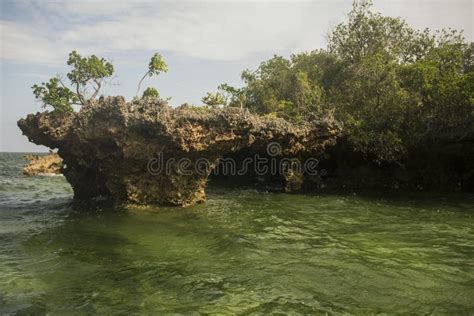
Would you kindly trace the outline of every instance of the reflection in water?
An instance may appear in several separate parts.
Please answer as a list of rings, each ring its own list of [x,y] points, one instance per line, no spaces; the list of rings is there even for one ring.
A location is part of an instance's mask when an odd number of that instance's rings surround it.
[[[22,156],[1,154],[0,159],[2,177],[0,183],[0,313],[98,313],[139,312],[266,313],[270,312],[297,313],[345,312],[358,313],[467,313],[473,310],[474,284],[474,243],[473,226],[474,197],[470,195],[452,195],[448,196],[412,194],[355,196],[349,195],[315,196],[257,193],[252,191],[210,189],[207,204],[185,209],[76,210],[71,204],[71,190],[62,177],[28,178],[18,175]]]

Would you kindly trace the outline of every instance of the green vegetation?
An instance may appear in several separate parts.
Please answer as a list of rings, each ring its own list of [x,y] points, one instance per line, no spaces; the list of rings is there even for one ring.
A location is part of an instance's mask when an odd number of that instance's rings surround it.
[[[245,89],[239,89],[231,86],[227,84],[222,84],[217,88],[220,92],[224,99],[224,104],[231,106],[234,106],[242,108],[245,101]]]
[[[152,87],[148,87],[144,92],[143,91],[142,98],[159,98],[160,96],[160,95],[157,89]]]
[[[52,78],[47,82],[36,84],[32,86],[34,96],[38,101],[42,102],[44,107],[51,106],[54,112],[60,113],[73,111],[72,105],[86,105],[91,101],[96,99],[105,80],[113,75],[114,71],[113,65],[108,61],[95,55],[87,57],[83,57],[76,51],[72,51],[69,55],[67,64],[72,67],[71,71],[67,74],[72,89],[67,86],[59,76]],[[156,52],[152,57],[148,66],[148,70],[139,83],[137,93],[139,92],[142,81],[148,76],[158,75],[163,72],[167,72],[168,68],[161,55]],[[160,95],[156,88],[149,87],[142,93],[142,98],[160,98]],[[87,93],[88,89],[92,89],[92,95]]]
[[[69,55],[69,59],[66,63],[74,68],[67,75],[73,86],[75,86],[77,96],[83,106],[87,100],[85,96],[86,95],[85,90],[88,84],[92,85],[94,92],[88,99],[95,99],[99,92],[104,79],[112,76],[114,69],[113,65],[103,58],[99,58],[94,55],[87,57],[81,57],[76,51],[72,51]]]
[[[371,11],[371,2],[367,0],[355,1],[347,20],[336,26],[329,36],[328,46],[324,49],[296,54],[287,58],[276,56],[264,62],[255,70],[244,70],[241,76],[244,84],[240,89],[226,84],[220,84],[216,93],[208,93],[201,100],[208,106],[223,105],[237,107],[247,107],[252,111],[270,118],[280,117],[297,121],[333,117],[342,124],[343,130],[338,142],[340,156],[337,161],[349,161],[348,155],[379,164],[393,163],[404,169],[407,159],[419,161],[410,168],[439,169],[442,163],[445,175],[456,174],[468,179],[474,172],[471,156],[474,152],[471,142],[474,136],[474,44],[466,42],[461,32],[450,29],[432,32],[428,29],[416,31],[399,18],[387,17]],[[67,63],[73,68],[67,75],[75,91],[70,90],[58,77],[32,87],[35,97],[58,112],[72,111],[72,104],[84,105],[97,96],[104,80],[113,74],[113,65],[97,56],[83,57],[73,50]],[[148,64],[148,70],[138,84],[137,97],[144,79],[169,70],[160,53],[155,53]],[[451,146],[451,155],[449,159],[432,160],[433,152],[444,152],[447,145]],[[160,98],[159,92],[154,88],[147,88],[143,93],[142,98]],[[86,96],[86,89],[92,87],[92,95]],[[454,164],[458,167],[455,171],[449,168]],[[430,159],[432,166],[425,165]],[[457,178],[451,182],[459,183]]]
[[[203,103],[209,106],[223,105],[225,102],[225,100],[223,96],[219,93],[212,93],[208,92],[201,100]]]
[[[43,103],[43,106],[51,106],[55,112],[67,112],[73,110],[72,105],[86,105],[90,100],[94,100],[97,97],[105,79],[111,77],[114,71],[113,65],[105,59],[92,55],[88,57],[83,57],[73,50],[69,55],[67,63],[72,69],[67,76],[75,90],[75,92],[68,88],[59,77],[52,78],[46,83],[44,82],[39,85],[33,85],[32,87],[35,98]],[[93,91],[90,97],[87,93],[87,88],[92,88]]]
[[[168,67],[159,53],[155,53],[152,57],[150,61],[148,66],[148,70],[144,75],[139,82],[136,95],[138,95],[140,90],[141,85],[143,81],[147,76],[152,77],[153,75],[158,76],[160,73],[168,71]]]
[[[76,104],[79,100],[76,94],[72,92],[69,88],[62,86],[59,78],[52,78],[46,83],[43,82],[41,85],[35,85],[32,87],[35,98],[43,102],[44,106],[48,105],[52,106],[55,111],[60,112],[69,112],[73,110],[71,104]]]
[[[435,139],[446,138],[460,139],[473,132],[474,112],[474,71],[473,44],[465,42],[462,33],[452,30],[443,30],[433,34],[428,30],[418,31],[411,28],[401,19],[383,16],[370,11],[371,2],[367,1],[355,2],[347,21],[338,25],[330,35],[328,47],[321,50],[293,55],[288,59],[278,56],[264,62],[254,71],[247,70],[242,73],[244,87],[237,89],[224,84],[219,87],[228,93],[227,104],[235,106],[240,103],[257,113],[265,114],[274,113],[279,116],[292,119],[302,119],[314,113],[321,116],[334,112],[336,118],[344,124],[344,136],[353,150],[361,152],[377,161],[396,161],[411,149]]]

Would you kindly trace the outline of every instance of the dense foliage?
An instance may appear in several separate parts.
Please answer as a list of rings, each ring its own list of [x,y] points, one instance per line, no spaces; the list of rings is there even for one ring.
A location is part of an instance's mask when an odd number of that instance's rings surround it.
[[[73,110],[71,104],[74,104],[79,101],[79,100],[76,94],[72,92],[69,88],[61,86],[59,78],[52,78],[46,83],[43,82],[41,85],[32,85],[33,93],[36,99],[41,100],[45,106],[48,105],[52,106],[55,111],[60,112],[68,112]]]
[[[474,133],[474,71],[473,44],[465,42],[462,33],[452,30],[443,30],[434,34],[427,30],[420,31],[412,29],[402,19],[383,16],[370,11],[371,2],[367,1],[355,2],[347,21],[337,26],[330,35],[327,49],[293,55],[288,59],[278,56],[264,62],[254,71],[247,70],[241,73],[245,86],[239,89],[224,85],[219,88],[228,93],[227,104],[235,106],[243,104],[258,113],[271,114],[294,119],[303,119],[311,113],[322,115],[333,112],[344,125],[344,134],[353,149],[373,157],[377,161],[395,161],[401,157],[411,148],[436,140],[453,138],[461,139],[469,133]]]

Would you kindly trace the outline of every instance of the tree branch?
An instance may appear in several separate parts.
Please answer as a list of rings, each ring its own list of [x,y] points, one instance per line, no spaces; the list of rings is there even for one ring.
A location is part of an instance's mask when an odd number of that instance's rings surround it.
[[[58,76],[57,78],[59,83],[60,83],[63,88],[67,89],[67,88],[63,82],[62,81],[60,77]]]
[[[91,99],[95,99],[98,94],[101,87],[101,82],[99,80],[95,79],[92,80],[96,83],[97,87],[93,89],[95,90],[95,91],[90,98]]]
[[[86,105],[86,103],[84,97],[80,92],[79,87],[79,83],[76,83],[76,93],[79,100],[82,105]]]
[[[142,82],[150,72],[149,70],[141,79],[139,83],[138,88],[136,94],[136,96],[138,96],[141,86]]]

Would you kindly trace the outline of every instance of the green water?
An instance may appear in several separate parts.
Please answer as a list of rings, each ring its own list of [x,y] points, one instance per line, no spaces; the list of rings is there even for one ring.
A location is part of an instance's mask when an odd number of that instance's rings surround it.
[[[25,177],[20,174],[23,162],[20,154],[0,154],[0,314],[50,314],[54,315],[200,313],[239,314],[267,314],[272,312],[286,314],[374,314],[381,313],[450,314],[473,314],[474,307],[474,195],[413,193],[315,196],[260,193],[247,190],[209,189],[207,204],[185,209],[133,209],[129,210],[77,209],[71,203],[72,191],[62,177]]]

